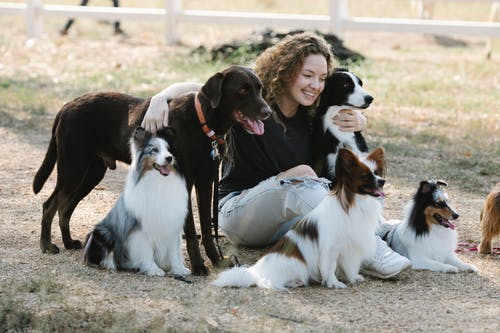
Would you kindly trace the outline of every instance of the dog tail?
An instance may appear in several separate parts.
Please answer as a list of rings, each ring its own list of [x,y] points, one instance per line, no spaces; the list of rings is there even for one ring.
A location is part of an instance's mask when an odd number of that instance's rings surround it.
[[[109,268],[110,269],[116,269],[116,266],[113,253],[114,243],[113,238],[109,230],[105,228],[99,228],[99,224],[94,230],[87,235],[83,253],[83,260],[85,264],[92,266]]]
[[[221,287],[227,287],[225,286],[234,287],[249,287],[257,284],[260,278],[253,272],[251,267],[239,266],[241,267],[234,267],[219,274],[218,278],[212,283],[215,285]]]
[[[52,128],[52,133],[49,145],[45,156],[41,166],[35,175],[33,182],[33,190],[35,194],[39,193],[54,168],[57,158],[56,130],[60,120],[60,111],[56,116]]]

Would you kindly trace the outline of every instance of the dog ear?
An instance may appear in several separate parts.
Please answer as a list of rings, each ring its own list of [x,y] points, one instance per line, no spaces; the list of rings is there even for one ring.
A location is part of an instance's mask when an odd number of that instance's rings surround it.
[[[174,138],[176,135],[176,131],[174,127],[168,126],[164,128],[166,134],[168,138]]]
[[[349,149],[344,148],[340,148],[338,152],[337,160],[335,166],[335,175],[340,175],[343,171],[344,170],[351,170],[353,165],[360,163],[356,155]]]
[[[158,136],[164,139],[168,142],[170,148],[172,148],[175,144],[176,131],[173,127],[169,126],[168,126],[161,129],[157,132],[157,136]]]
[[[208,79],[201,89],[202,94],[210,100],[210,104],[212,108],[217,108],[220,103],[222,95],[222,85],[224,77],[223,72],[218,72]]]
[[[446,186],[445,187],[449,185],[444,181],[442,180],[437,180],[436,183],[438,187],[442,186]]]
[[[170,126],[168,126],[161,129],[157,132],[157,136],[160,136],[166,138],[167,140],[170,139],[174,138],[176,134],[176,129]]]
[[[143,128],[139,126],[134,130],[133,136],[132,136],[135,143],[138,147],[143,147],[145,144],[151,137],[152,136],[150,132],[148,132]]]
[[[425,181],[421,181],[418,192],[424,194],[428,194],[434,191],[435,187],[435,185],[433,182]]]
[[[376,163],[376,174],[381,177],[384,177],[386,173],[386,167],[385,152],[383,148],[380,146],[373,150],[373,152],[366,158],[373,161]]]
[[[334,69],[334,72],[347,72],[350,71],[346,68],[343,68],[337,67]]]

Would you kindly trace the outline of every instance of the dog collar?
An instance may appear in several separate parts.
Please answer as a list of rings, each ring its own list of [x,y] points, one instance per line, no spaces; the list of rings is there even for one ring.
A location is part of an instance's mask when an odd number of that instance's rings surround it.
[[[194,99],[195,107],[200,124],[204,132],[211,140],[215,142],[215,141],[219,144],[223,145],[225,142],[222,137],[217,136],[215,132],[211,129],[208,126],[205,119],[199,98],[199,92],[197,92]]]

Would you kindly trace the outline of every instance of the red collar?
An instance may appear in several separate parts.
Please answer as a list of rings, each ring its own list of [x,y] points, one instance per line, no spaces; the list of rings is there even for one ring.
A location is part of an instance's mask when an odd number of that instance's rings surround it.
[[[199,98],[199,92],[197,92],[194,99],[195,107],[200,124],[204,133],[213,141],[217,141],[219,145],[220,144],[224,144],[225,142],[222,137],[217,136],[215,132],[211,129],[208,126],[206,122]]]

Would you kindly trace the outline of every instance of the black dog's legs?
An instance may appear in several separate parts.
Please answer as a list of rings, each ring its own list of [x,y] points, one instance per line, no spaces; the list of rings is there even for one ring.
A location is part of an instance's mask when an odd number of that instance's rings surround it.
[[[74,240],[71,238],[70,227],[69,225],[71,216],[79,202],[90,193],[90,192],[103,178],[107,168],[106,166],[100,158],[96,156],[90,163],[84,178],[83,179],[76,189],[67,189],[64,193],[64,201],[60,197],[59,204],[59,224],[65,249],[78,249],[82,247],[80,240]]]
[[[206,254],[210,259],[213,265],[217,264],[221,258],[220,257],[213,240],[211,226],[211,208],[212,186],[212,179],[205,180],[202,183],[198,182],[195,187],[196,187],[197,200],[198,206],[200,223],[201,229],[202,239]]]
[[[191,200],[189,197],[188,202],[188,212],[185,223],[184,227],[184,231],[186,240],[186,246],[190,261],[192,274],[200,276],[204,276],[208,275],[208,269],[203,263],[201,256],[193,217]],[[188,193],[191,193],[192,186],[188,186]]]
[[[55,254],[59,252],[59,250],[57,246],[51,242],[51,225],[56,212],[57,212],[58,196],[60,189],[56,186],[53,192],[47,200],[43,204],[43,211],[42,216],[41,227],[40,246],[42,253],[48,252],[52,254]]]

